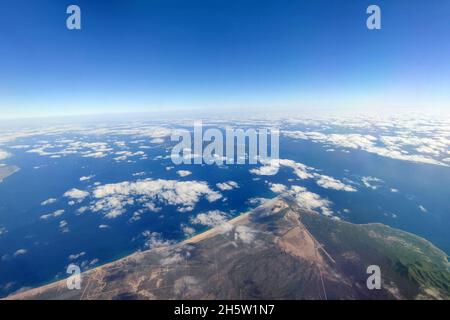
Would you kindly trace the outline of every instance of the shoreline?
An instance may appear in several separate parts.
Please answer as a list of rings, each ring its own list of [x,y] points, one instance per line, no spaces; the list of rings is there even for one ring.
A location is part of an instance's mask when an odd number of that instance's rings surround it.
[[[286,203],[286,207],[278,206],[276,198],[267,202],[256,208],[240,214],[220,225],[211,228],[182,241],[177,242],[171,245],[162,247],[158,247],[144,251],[138,251],[118,259],[82,272],[85,277],[82,284],[81,296],[76,292],[69,293],[66,288],[66,278],[44,285],[8,295],[2,300],[47,299],[64,299],[64,297],[71,299],[83,299],[86,292],[91,289],[90,286],[91,282],[98,285],[101,284],[100,288],[110,280],[104,277],[110,274],[120,274],[121,270],[133,270],[134,266],[146,261],[153,253],[170,248],[176,250],[187,244],[197,243],[209,238],[213,238],[219,235],[226,233],[229,241],[233,241],[234,235],[229,233],[239,224],[256,223],[260,221],[251,219],[251,214],[254,213],[258,217],[258,208],[263,207],[264,210],[270,209],[271,214],[279,213],[279,209],[290,208]],[[336,221],[334,226],[340,230],[355,230],[357,236],[362,231],[367,237],[367,239],[373,242],[371,232],[377,237],[389,235],[384,243],[377,245],[393,245],[387,242],[391,236],[397,242],[402,239],[419,249],[419,253],[427,251],[434,261],[444,268],[448,270],[448,255],[437,247],[427,240],[414,234],[390,227],[381,223],[355,224],[348,221]],[[206,242],[206,247],[200,244],[198,248],[200,250],[211,248],[216,244]],[[407,252],[411,252],[414,258],[418,253],[412,248],[406,248]],[[153,261],[149,266],[155,266],[159,268],[161,263]],[[324,251],[332,263],[336,262],[327,251]],[[395,252],[388,252],[388,256],[398,257]],[[295,238],[284,240],[297,243]],[[354,229],[347,229],[343,227],[348,224]],[[312,212],[316,216],[321,216],[320,214]],[[314,239],[307,228],[307,232]],[[145,269],[140,272],[141,277]],[[319,242],[318,249],[322,248]],[[299,215],[304,211],[299,210]],[[323,217],[319,219],[327,219],[327,217]],[[265,206],[269,203],[270,207]],[[286,215],[290,214],[289,210]]]
[[[70,277],[68,277],[39,286],[30,288],[26,290],[12,293],[0,299],[1,300],[9,300],[22,299],[29,295],[32,295],[51,288],[57,288],[66,284],[66,280]],[[215,226],[191,237],[187,239],[177,242],[174,246],[196,243],[202,240],[215,235],[222,231],[222,226]],[[117,259],[95,267],[82,272],[81,274],[87,274],[101,270],[101,269],[115,264],[123,260],[132,259],[146,254],[158,248],[141,251],[137,251],[129,254]],[[249,217],[252,211],[253,210],[249,210],[231,219],[226,222],[228,224],[236,224]]]

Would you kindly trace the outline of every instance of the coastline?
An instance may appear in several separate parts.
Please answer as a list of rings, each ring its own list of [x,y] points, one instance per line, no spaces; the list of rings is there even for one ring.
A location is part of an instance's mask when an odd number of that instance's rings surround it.
[[[66,286],[66,282],[69,277],[66,278],[35,287],[13,293],[1,299],[0,300],[16,300],[25,299],[27,296],[34,295],[52,288],[57,288]],[[157,248],[134,252],[115,260],[106,263],[80,273],[82,274],[88,275],[92,273],[101,271],[103,269],[126,260],[137,260],[144,255],[148,254],[154,250],[159,250]],[[215,226],[191,237],[182,241],[176,243],[175,246],[196,243],[219,233],[223,230],[223,226]],[[248,219],[252,211],[251,209],[227,221],[226,224],[236,224]]]

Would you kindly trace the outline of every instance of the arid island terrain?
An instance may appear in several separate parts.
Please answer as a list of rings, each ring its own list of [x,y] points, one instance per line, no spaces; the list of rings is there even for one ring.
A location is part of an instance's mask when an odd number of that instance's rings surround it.
[[[417,236],[379,224],[357,225],[341,221],[299,208],[293,199],[280,197],[265,203],[250,212],[178,244],[162,244],[148,251],[140,252],[83,273],[81,289],[68,290],[65,280],[9,296],[8,299],[450,299],[450,269],[447,255],[427,241]],[[381,271],[381,288],[371,290],[366,286],[368,265],[378,265]]]

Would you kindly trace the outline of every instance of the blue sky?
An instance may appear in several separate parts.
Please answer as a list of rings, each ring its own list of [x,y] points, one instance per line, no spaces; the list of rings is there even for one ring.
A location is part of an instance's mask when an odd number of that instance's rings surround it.
[[[1,0],[0,21],[0,118],[92,113],[107,113],[141,111],[238,110],[255,108],[265,110],[299,110],[389,108],[415,107],[433,109],[450,109],[450,0],[421,1],[413,0],[320,0],[297,1],[232,0],[48,1]],[[65,28],[66,8],[71,4],[80,5],[82,13],[82,30],[70,31]],[[377,3],[382,9],[382,30],[373,31],[366,29],[366,7]]]

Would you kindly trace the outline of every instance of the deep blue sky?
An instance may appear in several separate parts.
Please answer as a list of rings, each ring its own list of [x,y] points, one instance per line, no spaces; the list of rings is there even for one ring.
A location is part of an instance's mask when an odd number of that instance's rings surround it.
[[[205,108],[216,110],[255,108],[309,110],[328,108],[338,110],[346,108],[401,107],[450,108],[450,0],[369,0],[299,0],[293,1],[271,0],[168,0],[92,1],[0,0],[0,118],[60,114]],[[82,31],[70,31],[65,28],[66,8],[71,4],[80,5],[82,13]],[[382,10],[382,30],[372,32],[366,28],[366,9],[369,4],[378,4]]]

